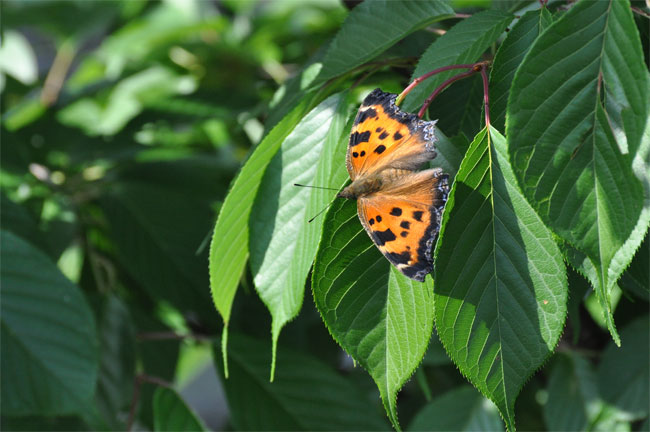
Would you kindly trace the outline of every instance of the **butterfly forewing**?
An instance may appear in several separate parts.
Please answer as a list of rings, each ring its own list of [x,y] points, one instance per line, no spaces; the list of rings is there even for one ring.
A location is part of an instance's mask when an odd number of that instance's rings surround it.
[[[352,129],[349,142],[346,162],[351,179],[377,172],[389,167],[403,169],[415,169],[423,163],[434,158],[436,154],[434,148],[435,137],[434,130],[435,121],[422,121],[416,115],[402,112],[395,104],[396,95],[376,89],[367,96],[359,110]]]

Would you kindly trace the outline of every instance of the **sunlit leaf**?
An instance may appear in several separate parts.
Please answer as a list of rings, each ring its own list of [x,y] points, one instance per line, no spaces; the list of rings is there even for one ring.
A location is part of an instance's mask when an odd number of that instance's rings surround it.
[[[547,225],[585,258],[569,253],[569,261],[589,278],[595,289],[613,338],[618,341],[610,303],[610,290],[631,260],[647,229],[650,218],[650,188],[648,178],[650,86],[639,40],[628,1],[580,1],[539,37],[525,58],[515,76],[508,105],[507,133],[510,157],[524,194]]]
[[[553,351],[563,328],[566,312],[567,288],[566,275],[561,254],[546,228],[520,193],[506,157],[505,140],[496,130],[490,129],[490,137],[485,130],[473,140],[457,175],[443,216],[442,228],[435,255],[435,304],[436,328],[445,348],[462,373],[483,393],[497,405],[510,430],[514,430],[514,402],[521,388],[528,378]]]

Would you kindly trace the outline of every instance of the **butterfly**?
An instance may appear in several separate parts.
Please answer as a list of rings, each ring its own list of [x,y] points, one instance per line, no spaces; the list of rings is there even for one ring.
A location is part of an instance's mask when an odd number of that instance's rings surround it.
[[[422,282],[433,269],[432,248],[438,234],[443,210],[449,191],[448,176],[439,169],[416,170],[422,165],[436,157],[435,144],[437,140],[434,131],[435,121],[424,121],[413,114],[403,112],[395,105],[396,95],[375,89],[364,100],[355,119],[349,140],[346,161],[351,183],[337,194],[339,198],[357,199],[358,218],[372,240],[387,259],[409,278]]]

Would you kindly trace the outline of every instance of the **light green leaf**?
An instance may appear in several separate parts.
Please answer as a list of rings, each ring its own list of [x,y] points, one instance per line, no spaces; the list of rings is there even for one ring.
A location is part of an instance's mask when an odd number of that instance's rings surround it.
[[[444,2],[439,0],[417,1],[404,1],[377,0],[364,2],[352,9],[330,46],[322,63],[322,69],[312,86],[320,85],[328,80],[351,70],[374,58],[409,34],[434,22],[454,16],[454,11]]]
[[[593,367],[588,361],[577,354],[571,352],[558,354],[554,358],[548,381],[548,400],[543,408],[544,419],[549,430],[575,431],[590,430],[590,427],[598,417],[603,407],[599,398],[596,377]]]
[[[610,303],[610,290],[632,258],[646,231],[650,218],[650,189],[648,160],[650,96],[648,75],[629,4],[625,1],[580,1],[539,37],[523,61],[513,81],[508,108],[507,133],[512,164],[517,168],[515,173],[525,195],[548,226],[580,253],[567,256],[570,262],[590,279],[595,288],[611,334],[618,341]]]
[[[484,397],[475,389],[467,385],[463,385],[442,395],[424,406],[407,427],[409,431],[482,431],[491,432],[504,430],[504,426],[495,405]]]
[[[231,412],[231,420],[236,430],[386,430],[388,426],[382,418],[378,401],[367,397],[363,390],[353,385],[350,380],[341,376],[327,365],[310,356],[283,348],[278,351],[278,365],[274,383],[268,382],[268,365],[270,358],[270,344],[237,334],[232,334],[228,353],[230,365],[230,379],[222,381]],[[219,358],[215,345],[215,359]]]
[[[154,420],[154,431],[206,431],[207,429],[203,424],[200,418],[189,408],[176,391],[170,388],[158,387],[155,392],[153,398]]]
[[[492,128],[489,137],[485,129],[473,140],[457,175],[444,213],[441,232],[435,254],[435,304],[436,328],[445,348],[462,373],[484,394],[497,405],[510,430],[514,430],[514,402],[523,384],[553,351],[563,328],[566,313],[567,291],[566,273],[560,252],[547,229],[521,195],[506,157],[505,139]]]
[[[285,140],[267,167],[249,220],[250,237],[250,262],[256,290],[272,315],[272,328],[273,354],[282,327],[297,315],[302,305],[306,279],[316,252],[322,226],[322,219],[308,224],[308,220],[330,202],[334,193],[316,189],[295,187],[295,183],[325,187],[331,182],[336,189],[340,188],[346,180],[346,175],[327,181],[332,168],[332,159],[337,148],[346,148],[339,144],[346,120],[348,105],[344,96],[334,94],[305,116]],[[271,377],[272,381],[275,362],[275,353],[272,357]],[[336,160],[338,166],[344,167],[344,160]]]
[[[396,401],[397,393],[422,360],[432,333],[433,309],[430,278],[424,283],[412,281],[401,274],[383,257],[361,226],[354,202],[340,200],[334,202],[326,217],[320,246],[314,265],[312,284],[314,299],[324,321],[335,340],[371,375],[378,387],[386,410],[393,425],[398,428]]]
[[[455,25],[432,44],[422,56],[411,79],[413,79],[442,66],[477,62],[486,50],[503,32],[507,26],[512,20],[513,16],[506,12],[495,10],[487,10],[475,14]],[[403,110],[408,111],[415,111],[434,90],[439,85],[447,79],[464,70],[453,70],[438,74],[426,80],[410,92],[403,102]]]
[[[650,392],[650,348],[649,335],[650,323],[648,315],[644,315],[626,326],[621,333],[622,346],[618,347],[612,343],[607,347],[598,368],[598,385],[602,396],[605,401],[627,414],[628,420],[637,420],[648,416],[649,412],[648,408],[650,404],[649,396]]]
[[[18,237],[6,231],[1,231],[1,319],[2,415],[28,415],[32,414],[55,415],[81,413],[93,395],[97,378],[98,358],[94,317],[81,291],[59,272],[57,267],[45,254]]]
[[[509,92],[516,70],[536,39],[552,22],[552,16],[546,8],[541,8],[524,14],[508,33],[496,54],[490,71],[490,112],[492,126],[499,130],[505,130],[506,109]]]
[[[308,111],[312,102],[319,97],[315,94],[302,100],[261,142],[244,165],[233,183],[220,211],[214,230],[210,247],[209,268],[211,293],[216,308],[224,320],[224,326],[222,342],[224,358],[226,354],[228,325],[233,301],[249,252],[249,230],[248,219],[266,167],[280,147],[285,138]],[[227,377],[227,363],[224,363]]]

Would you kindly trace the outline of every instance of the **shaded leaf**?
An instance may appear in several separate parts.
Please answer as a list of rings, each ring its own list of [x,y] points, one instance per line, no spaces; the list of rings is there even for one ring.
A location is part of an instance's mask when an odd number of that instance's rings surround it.
[[[270,358],[270,344],[234,333],[231,337],[229,352],[230,378],[223,381],[230,409],[233,426],[238,430],[385,430],[389,427],[382,418],[378,403],[369,398],[349,380],[341,376],[324,363],[308,355],[282,348],[278,352],[278,364],[274,383],[268,381],[268,366]],[[215,360],[219,357],[215,346]]]
[[[486,50],[503,32],[514,17],[509,13],[496,10],[487,10],[475,14],[455,25],[441,37],[436,40],[422,56],[412,76],[413,79],[442,66],[470,63],[476,62]],[[447,79],[462,71],[453,70],[438,74],[426,80],[410,92],[403,102],[403,110],[408,111],[415,111],[433,91],[439,85]]]
[[[590,430],[590,427],[598,417],[602,409],[602,403],[599,398],[595,371],[589,362],[577,353],[559,353],[554,359],[548,380],[548,400],[544,406],[544,420],[549,430],[558,430],[573,431]]]
[[[610,290],[632,258],[650,222],[650,187],[647,156],[650,143],[648,119],[650,95],[648,73],[642,61],[643,56],[628,1],[580,1],[539,37],[524,59],[513,81],[508,108],[507,132],[511,161],[523,192],[547,225],[559,236],[579,251],[568,255],[569,261],[585,275],[594,286],[611,334],[618,341],[610,303]]]
[[[504,425],[499,415],[497,407],[483,396],[475,389],[467,385],[463,385],[440,396],[423,407],[416,415],[409,425],[408,431],[504,431]]]
[[[629,420],[637,420],[648,416],[650,402],[649,398],[650,390],[650,348],[649,335],[650,323],[648,315],[644,315],[626,326],[621,333],[621,347],[617,347],[614,343],[610,343],[605,350],[601,361],[598,367],[598,386],[604,400],[626,414]]]
[[[207,430],[198,416],[189,408],[176,391],[170,388],[158,387],[154,393],[153,399],[154,415],[154,431],[205,431]]]
[[[444,212],[441,232],[435,255],[435,314],[438,333],[447,351],[460,370],[477,388],[497,405],[510,430],[514,430],[514,402],[523,384],[553,351],[563,328],[566,311],[566,274],[560,252],[544,225],[520,193],[506,157],[505,140],[495,129],[480,133],[471,144],[455,180]]]
[[[295,187],[296,183],[328,188],[328,177],[331,171],[332,159],[339,144],[347,116],[347,102],[340,94],[328,98],[305,116],[285,140],[267,167],[249,220],[250,240],[250,261],[256,290],[272,314],[272,339],[274,353],[280,332],[283,326],[297,315],[302,305],[305,284],[318,244],[323,220],[308,224],[309,219],[329,202],[333,193],[317,189]],[[343,185],[346,176],[339,176],[334,185],[337,189]],[[271,378],[275,364],[275,355],[272,359]],[[317,170],[321,174],[316,178]]]
[[[537,10],[526,12],[512,28],[496,53],[490,72],[490,113],[492,126],[499,130],[505,130],[506,109],[509,92],[516,70],[536,39],[552,22],[552,16],[546,7]]]
[[[405,277],[384,258],[363,229],[357,217],[356,205],[353,201],[336,200],[328,212],[324,224],[323,234],[314,266],[312,281],[314,299],[326,325],[334,338],[373,378],[378,387],[388,415],[394,426],[398,428],[396,401],[397,393],[422,360],[431,336],[433,321],[432,310],[431,279],[424,283],[415,282]]]
[[[377,0],[363,2],[351,11],[334,39],[331,43],[322,63],[322,69],[314,82],[313,86],[319,85],[356,67],[372,59],[409,34],[434,22],[454,16],[454,11],[443,1],[423,1],[413,2],[400,0],[400,1]]]
[[[98,368],[98,356],[94,317],[80,290],[59,272],[57,267],[45,254],[10,232],[1,231],[1,290],[2,300],[1,304],[2,396],[2,415],[19,415],[40,414],[51,415],[77,413],[82,413],[94,392]]]

